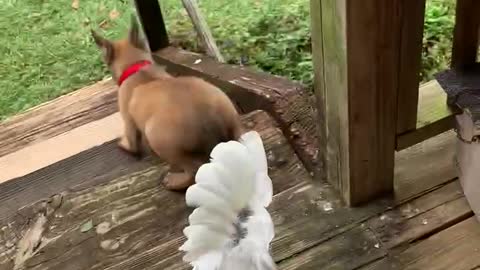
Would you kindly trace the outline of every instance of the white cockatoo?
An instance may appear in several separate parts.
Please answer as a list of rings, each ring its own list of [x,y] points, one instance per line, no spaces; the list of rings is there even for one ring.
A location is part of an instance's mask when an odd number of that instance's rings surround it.
[[[272,201],[272,182],[268,174],[267,160],[261,137],[256,131],[250,131],[241,136],[240,141],[231,141],[219,144],[212,150],[210,163],[205,164],[199,168],[195,178],[196,183],[189,188],[186,193],[186,199],[187,205],[196,208],[189,217],[189,226],[183,230],[187,240],[179,249],[185,253],[184,260],[192,265],[194,270],[276,270],[276,265],[270,254],[270,244],[274,237],[274,226],[270,215],[266,209]]]

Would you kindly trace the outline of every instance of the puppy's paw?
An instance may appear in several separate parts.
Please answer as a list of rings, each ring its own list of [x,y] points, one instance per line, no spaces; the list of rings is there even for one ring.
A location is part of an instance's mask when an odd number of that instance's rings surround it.
[[[173,173],[169,172],[165,177],[163,181],[163,183],[166,189],[174,191],[181,191],[185,190],[189,187],[194,184],[194,178],[191,174],[183,173]]]
[[[143,152],[138,149],[133,149],[128,142],[128,140],[124,137],[123,137],[118,141],[118,145],[120,149],[129,154],[137,158],[138,159],[142,159],[143,157]]]

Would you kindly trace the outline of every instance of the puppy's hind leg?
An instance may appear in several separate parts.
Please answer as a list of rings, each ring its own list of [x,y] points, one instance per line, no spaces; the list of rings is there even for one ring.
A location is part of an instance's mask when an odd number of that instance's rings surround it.
[[[178,167],[183,169],[183,172],[169,172],[163,181],[164,184],[167,190],[180,191],[186,189],[195,183],[195,175],[198,169],[204,162],[204,160],[194,157],[188,156],[184,156],[177,161],[174,167]]]

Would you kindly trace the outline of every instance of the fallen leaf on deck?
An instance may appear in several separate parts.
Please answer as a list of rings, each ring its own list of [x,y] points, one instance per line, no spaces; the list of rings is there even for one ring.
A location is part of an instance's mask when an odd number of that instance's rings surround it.
[[[79,7],[79,0],[73,0],[71,6],[73,9],[77,10]]]
[[[45,229],[45,225],[48,219],[42,214],[36,221],[33,226],[29,228],[21,240],[18,242],[16,255],[14,263],[14,270],[22,269],[25,262],[36,254],[40,249],[42,242],[43,233]]]
[[[80,229],[82,233],[84,233],[90,231],[93,227],[93,222],[94,221],[90,220],[89,221],[82,225]]]
[[[113,10],[109,13],[109,18],[112,20],[114,20],[120,16],[120,13],[115,9]]]

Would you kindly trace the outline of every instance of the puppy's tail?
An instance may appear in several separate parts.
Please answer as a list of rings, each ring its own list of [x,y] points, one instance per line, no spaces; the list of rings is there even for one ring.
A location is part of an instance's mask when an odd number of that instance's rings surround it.
[[[202,131],[201,135],[199,135],[203,137],[198,140],[199,144],[195,146],[195,152],[204,157],[208,162],[208,158],[212,150],[216,147],[219,142],[227,142],[233,140],[238,141],[244,132],[242,126],[240,119],[237,115],[231,117],[235,117],[234,119],[230,119],[226,121],[225,117],[215,114],[204,118],[204,120],[197,123]]]
[[[218,144],[211,153],[211,162],[201,166],[196,175],[196,184],[190,187],[186,193],[186,203],[192,207],[197,207],[189,217],[190,225],[183,230],[187,240],[180,249],[187,253],[183,259],[199,270],[214,269],[276,269],[269,252],[269,247],[274,235],[273,223],[269,214],[265,208],[272,202],[272,182],[268,175],[268,169],[267,160],[262,140],[257,132],[252,131],[242,135],[237,142],[233,140]]]

